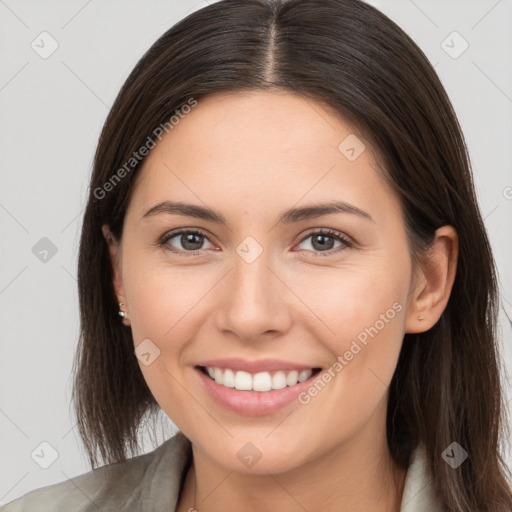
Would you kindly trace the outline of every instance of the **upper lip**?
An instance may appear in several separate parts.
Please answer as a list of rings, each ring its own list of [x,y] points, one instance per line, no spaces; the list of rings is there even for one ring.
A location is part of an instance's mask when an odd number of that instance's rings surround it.
[[[214,367],[226,369],[226,368],[238,371],[245,371],[249,373],[254,373],[278,370],[307,370],[319,367],[312,365],[307,365],[283,360],[273,359],[263,359],[251,361],[240,358],[223,358],[199,362],[196,366]]]

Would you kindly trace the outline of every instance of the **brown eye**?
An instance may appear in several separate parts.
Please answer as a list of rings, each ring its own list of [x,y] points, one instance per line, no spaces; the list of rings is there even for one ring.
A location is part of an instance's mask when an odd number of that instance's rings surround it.
[[[325,255],[331,255],[347,247],[351,247],[353,244],[347,237],[337,231],[329,230],[320,230],[310,234],[301,240],[301,244],[310,239],[309,245],[315,253],[328,253]],[[339,246],[335,247],[335,242],[339,242]],[[303,249],[308,251],[311,249]]]
[[[208,239],[205,234],[199,231],[191,230],[183,230],[165,235],[160,242],[160,245],[174,252],[181,253],[190,253],[194,254],[196,252],[204,249],[204,242]],[[172,239],[174,242],[170,243]]]

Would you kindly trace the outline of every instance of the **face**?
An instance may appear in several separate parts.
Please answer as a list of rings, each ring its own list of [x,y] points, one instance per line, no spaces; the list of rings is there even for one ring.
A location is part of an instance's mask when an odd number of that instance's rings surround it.
[[[288,93],[253,92],[210,96],[200,101],[150,152],[141,171],[125,219],[123,238],[114,248],[116,267],[115,287],[129,317],[135,346],[146,355],[138,361],[145,379],[160,407],[206,457],[231,471],[260,473],[286,471],[330,452],[346,450],[355,443],[375,443],[384,440],[387,389],[393,375],[406,328],[412,280],[411,260],[399,200],[378,174],[369,148],[340,118],[320,104]],[[164,202],[181,202],[212,211],[224,221],[160,206]],[[330,211],[308,212],[309,207],[337,203],[351,205]],[[249,391],[243,386],[283,386],[289,378],[292,384],[272,391]],[[252,468],[241,459],[259,452],[263,456]],[[212,362],[215,381],[198,368]],[[302,383],[294,380],[293,368],[304,371]],[[232,369],[237,384],[232,388],[231,373],[219,370]],[[304,369],[322,369],[310,375]],[[282,217],[289,210],[299,212]]]

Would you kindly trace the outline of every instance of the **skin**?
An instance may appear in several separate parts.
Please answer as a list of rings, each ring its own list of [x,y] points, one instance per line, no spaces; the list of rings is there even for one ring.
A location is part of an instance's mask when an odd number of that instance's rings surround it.
[[[183,512],[193,507],[202,512],[233,510],[256,511],[399,511],[406,472],[395,466],[389,454],[385,427],[388,387],[395,370],[404,334],[427,331],[437,322],[448,301],[456,271],[458,240],[453,227],[443,226],[437,232],[431,258],[413,269],[399,201],[378,173],[369,147],[354,161],[349,161],[337,147],[353,130],[327,106],[283,91],[218,94],[204,99],[150,152],[137,179],[136,187],[126,215],[122,240],[114,240],[105,224],[102,228],[112,256],[116,294],[128,316],[124,323],[131,326],[135,347],[148,337],[162,352],[149,366],[138,364],[159,406],[193,443],[193,464],[186,477],[177,510]],[[277,358],[326,369],[349,349],[356,336],[398,302],[403,307],[306,406],[296,402],[273,414],[249,418],[218,406],[201,387],[194,365],[205,359],[236,356],[248,359]],[[287,225],[275,224],[280,213],[289,208],[341,199],[369,213],[374,221],[340,212]],[[146,211],[163,200],[182,201],[212,208],[227,218],[227,227],[210,221],[165,213],[141,219]],[[166,242],[182,254],[177,254],[158,244],[160,237],[179,228],[199,229],[205,234],[198,255],[188,257],[180,235]],[[320,229],[333,229],[350,238],[355,244],[335,252],[344,243],[328,238],[331,245],[322,251],[312,235]],[[236,247],[249,235],[263,247],[263,253],[250,265],[236,253]],[[251,469],[240,462],[236,453],[251,441],[263,455]]]

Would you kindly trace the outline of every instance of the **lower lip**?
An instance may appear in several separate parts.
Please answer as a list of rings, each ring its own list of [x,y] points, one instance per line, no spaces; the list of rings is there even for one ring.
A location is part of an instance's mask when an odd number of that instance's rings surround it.
[[[210,395],[217,403],[230,411],[248,416],[261,416],[271,414],[289,405],[294,402],[299,403],[297,398],[299,394],[307,389],[321,372],[317,372],[304,381],[282,389],[264,392],[252,391],[243,391],[221,385],[206,375],[200,369],[195,368],[207,391]]]

